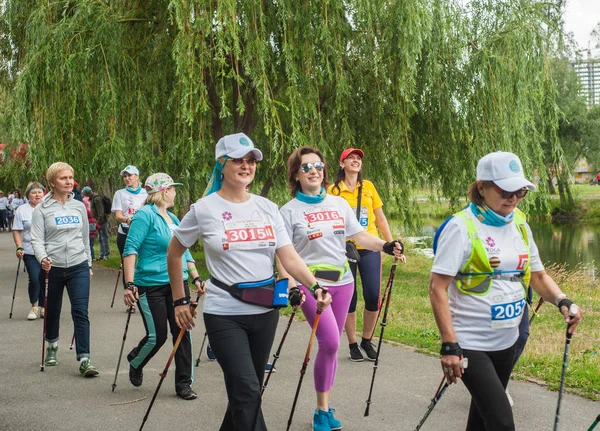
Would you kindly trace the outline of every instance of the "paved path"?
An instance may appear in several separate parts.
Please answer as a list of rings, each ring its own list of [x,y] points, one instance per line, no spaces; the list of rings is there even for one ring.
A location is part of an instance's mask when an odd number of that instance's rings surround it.
[[[40,373],[42,320],[28,321],[27,273],[19,275],[13,318],[8,320],[17,264],[10,235],[0,232],[0,430],[46,431],[77,430],[138,430],[171,348],[166,345],[144,370],[144,385],[135,389],[128,381],[126,361],[123,357],[115,393],[111,388],[127,314],[119,296],[114,308],[109,308],[117,272],[95,267],[90,307],[92,360],[102,373],[93,379],[80,378],[74,351],[69,350],[72,328],[68,298],[64,300],[58,365]],[[346,430],[413,430],[426,410],[441,378],[439,360],[385,343],[377,374],[369,418],[363,418],[373,368],[371,362],[353,363],[348,360],[346,346],[343,342],[336,381],[331,401]],[[196,401],[184,401],[175,396],[172,370],[165,380],[145,428],[149,430],[218,430],[226,404],[226,397],[220,369],[216,362],[209,362],[203,353],[202,361],[196,369],[194,388],[200,396]],[[285,429],[310,331],[306,322],[293,323],[281,356],[264,397],[263,408],[269,429],[277,431]],[[535,384],[513,381],[509,386],[516,405],[514,412],[518,430],[552,430],[557,394]],[[463,384],[448,389],[422,430],[464,430],[469,404],[469,396]],[[586,430],[600,412],[600,404],[568,394],[562,400],[561,429],[573,431]],[[309,364],[291,430],[310,431],[315,399],[312,382],[312,368]],[[132,316],[125,353],[144,335],[140,315]],[[197,355],[204,331],[200,318],[192,335]],[[287,320],[282,317],[274,345],[278,344]]]

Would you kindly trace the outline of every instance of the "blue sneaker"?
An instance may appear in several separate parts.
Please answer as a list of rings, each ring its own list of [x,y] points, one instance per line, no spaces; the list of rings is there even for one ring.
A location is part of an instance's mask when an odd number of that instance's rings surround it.
[[[323,410],[314,410],[313,421],[313,431],[330,431],[330,428],[328,420],[327,412]]]
[[[265,373],[268,374],[269,372],[274,373],[276,372],[276,367],[274,367],[271,363],[267,363],[265,369]]]
[[[216,357],[213,352],[210,346],[210,344],[208,344],[206,350],[206,354],[209,360],[211,361],[215,361],[216,359]]]
[[[336,411],[330,407],[326,413],[325,413],[327,417],[329,425],[331,431],[335,431],[340,430],[342,429],[342,425],[340,421],[335,418],[333,414]]]

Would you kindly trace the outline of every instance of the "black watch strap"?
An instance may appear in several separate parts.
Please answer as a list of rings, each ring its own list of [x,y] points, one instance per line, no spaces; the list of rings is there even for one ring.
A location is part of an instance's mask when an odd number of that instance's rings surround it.
[[[190,298],[191,297],[187,296],[173,301],[173,307],[176,307],[189,304],[191,303]]]
[[[136,287],[133,282],[126,282],[125,285],[125,289],[133,291]]]

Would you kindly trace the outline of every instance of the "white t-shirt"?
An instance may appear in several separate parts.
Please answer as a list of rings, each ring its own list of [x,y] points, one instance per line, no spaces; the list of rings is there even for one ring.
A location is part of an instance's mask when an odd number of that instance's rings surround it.
[[[142,207],[148,195],[146,190],[142,187],[141,191],[137,194],[133,194],[126,189],[117,190],[114,195],[111,210],[114,214],[118,209],[122,211],[124,217],[128,218],[133,216],[138,209]],[[119,223],[118,233],[125,234],[122,226],[128,227],[126,223]]]
[[[456,280],[451,281],[448,291],[449,303],[452,315],[452,321],[458,342],[464,349],[484,351],[499,351],[512,346],[518,338],[518,329],[525,304],[523,286],[521,282],[504,279],[495,279],[489,292],[482,296],[462,293],[457,289]],[[483,225],[468,208],[466,215],[473,220],[479,236],[482,240],[489,258],[495,257],[499,259],[499,265],[494,271],[511,271],[523,269],[527,256],[526,246],[518,229],[514,222],[501,227]],[[439,274],[454,276],[463,268],[471,253],[471,242],[468,237],[466,223],[456,216],[447,223],[439,237],[437,251],[431,272]],[[540,271],[544,269],[540,259],[538,249],[533,239],[529,226],[526,224],[529,239],[531,272]]]
[[[233,285],[237,283],[265,280],[273,275],[273,262],[276,249],[291,244],[282,219],[277,207],[274,203],[260,196],[250,195],[250,199],[242,203],[234,203],[221,198],[216,192],[197,201],[183,218],[179,226],[174,230],[174,234],[183,246],[189,248],[200,238],[204,249],[207,267],[211,276],[228,285]],[[272,309],[245,303],[232,297],[229,293],[207,281],[207,292],[203,307],[204,312],[217,315],[244,315],[265,313]]]
[[[26,204],[18,207],[15,212],[12,229],[15,231],[22,231],[22,245],[24,249],[25,254],[34,255],[34,251],[31,242],[31,233],[30,235],[31,223],[34,209],[30,204]]]
[[[344,198],[328,194],[322,203],[314,204],[309,204],[296,199],[291,200],[281,208],[280,212],[282,216],[288,233],[296,250],[307,265],[318,264],[327,264],[342,268],[346,267],[346,239],[364,230],[358,221],[352,209]],[[336,282],[326,281],[327,286],[344,285],[353,282],[352,273],[348,270],[340,280]]]

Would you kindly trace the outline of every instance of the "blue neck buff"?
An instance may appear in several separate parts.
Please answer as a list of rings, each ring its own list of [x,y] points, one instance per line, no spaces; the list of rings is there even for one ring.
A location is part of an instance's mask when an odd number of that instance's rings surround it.
[[[319,194],[315,196],[305,194],[300,191],[297,192],[296,197],[296,198],[302,202],[310,204],[314,204],[323,202],[323,201],[327,195],[326,190],[322,187]]]
[[[139,186],[137,188],[127,187],[126,188],[127,191],[133,194],[139,194],[141,190],[141,185],[137,185]]]
[[[223,181],[222,174],[222,170],[224,165],[226,161],[229,157],[227,156],[223,156],[217,160],[206,188],[203,197],[211,194],[220,190],[222,186]]]
[[[475,216],[477,217],[480,222],[486,225],[500,227],[508,224],[512,222],[514,217],[514,212],[512,212],[506,216],[502,216],[496,213],[484,204],[480,206],[470,202],[470,208]]]

